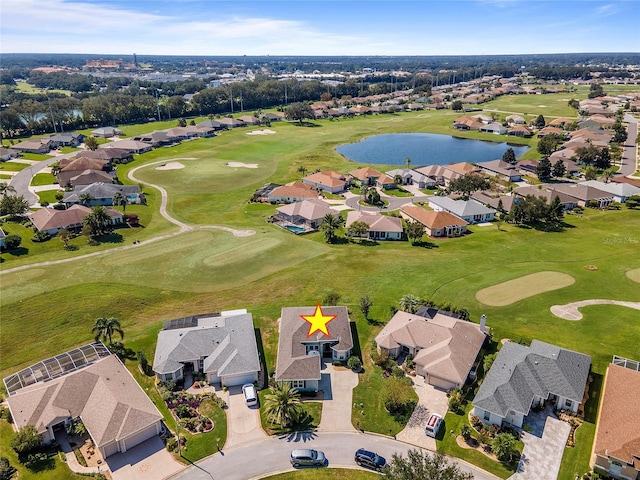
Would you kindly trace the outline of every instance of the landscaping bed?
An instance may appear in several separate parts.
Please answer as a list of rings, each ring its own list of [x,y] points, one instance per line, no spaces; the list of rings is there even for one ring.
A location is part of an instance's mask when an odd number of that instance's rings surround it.
[[[213,414],[213,410],[216,406],[220,408],[227,408],[227,403],[213,392],[198,394],[190,394],[184,391],[173,391],[169,388],[163,385],[159,385],[158,390],[162,398],[173,416],[179,419],[179,425],[192,434],[204,433],[213,430],[215,425],[212,419]]]

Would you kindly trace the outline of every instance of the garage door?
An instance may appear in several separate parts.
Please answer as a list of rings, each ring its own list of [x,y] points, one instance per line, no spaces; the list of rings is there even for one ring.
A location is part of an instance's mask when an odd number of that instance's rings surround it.
[[[140,443],[152,437],[157,434],[157,425],[155,422],[154,424],[137,433],[130,436],[123,440],[124,444],[125,450],[129,450]]]
[[[257,375],[253,373],[249,374],[234,376],[225,376],[223,379],[223,385],[230,387],[231,386],[236,386],[245,384],[252,383],[257,380]]]
[[[116,441],[113,441],[113,442],[106,445],[101,448],[101,453],[104,458],[106,458],[111,455],[118,453],[118,445]]]
[[[428,379],[428,383],[433,386],[437,388],[440,388],[446,390],[452,389],[456,387],[456,385],[447,380],[437,377],[430,375],[429,375]]]

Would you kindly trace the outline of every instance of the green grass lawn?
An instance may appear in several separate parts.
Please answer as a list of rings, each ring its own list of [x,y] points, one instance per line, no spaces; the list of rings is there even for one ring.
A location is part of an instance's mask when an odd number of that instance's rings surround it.
[[[17,473],[14,478],[19,478],[22,480],[38,480],[42,479],[51,480],[78,480],[87,478],[83,476],[74,474],[61,459],[59,455],[53,455],[47,461],[39,462],[29,468],[20,463],[17,455],[10,445],[14,433],[10,424],[4,420],[0,420],[0,456],[7,458],[12,466],[17,469]]]
[[[23,159],[27,160],[42,161],[47,159],[52,158],[52,155],[43,154],[31,153],[21,153],[20,156]]]
[[[321,420],[322,414],[322,403],[308,399],[303,398],[302,411],[301,415],[302,421],[286,428],[280,426],[272,423],[268,419],[263,407],[265,395],[269,395],[269,390],[265,389],[258,392],[260,408],[260,415],[261,425],[264,431],[269,435],[280,435],[292,432],[312,430],[316,429]]]
[[[16,88],[17,92],[29,94],[40,94],[44,93],[44,90],[26,82],[16,82]],[[69,96],[73,93],[69,90],[55,89],[49,89],[48,92],[53,93],[60,93]]]
[[[25,163],[20,163],[12,161],[7,161],[5,162],[0,162],[0,172],[4,170],[5,171],[18,172],[24,170],[25,168],[29,168],[30,165]]]
[[[266,480],[341,480],[347,478],[350,480],[372,480],[379,479],[380,475],[376,473],[362,470],[350,469],[327,468],[325,469],[303,469],[292,472],[284,473],[263,478]]]
[[[56,178],[53,174],[49,173],[38,173],[32,178],[31,185],[34,186],[51,185],[56,183]]]
[[[44,190],[46,191],[37,192],[38,197],[39,199],[39,203],[46,202],[50,203],[48,204],[53,204],[58,203],[58,201],[55,196],[61,192],[58,190]]]

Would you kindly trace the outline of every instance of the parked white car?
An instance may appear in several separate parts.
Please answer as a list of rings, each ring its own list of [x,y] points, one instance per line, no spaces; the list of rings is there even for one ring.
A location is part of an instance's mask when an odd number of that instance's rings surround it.
[[[425,435],[435,438],[437,435],[443,423],[443,417],[440,415],[435,413],[430,415],[427,421],[425,428]]]
[[[244,396],[245,402],[247,406],[252,406],[257,404],[257,395],[255,386],[252,384],[246,384],[242,386],[242,391]]]

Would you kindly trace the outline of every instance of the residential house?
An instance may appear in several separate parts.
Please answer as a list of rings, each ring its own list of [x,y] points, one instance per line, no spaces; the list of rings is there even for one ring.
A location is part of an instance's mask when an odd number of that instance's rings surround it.
[[[359,186],[375,186],[378,180],[384,174],[370,167],[365,167],[348,172],[352,179],[352,183],[353,183]]]
[[[353,341],[347,307],[341,306],[329,306],[321,307],[323,315],[336,316],[327,324],[328,336],[318,330],[310,333],[310,323],[303,319],[302,315],[312,316],[319,306],[317,307],[286,307],[282,309],[279,324],[279,331],[278,348],[275,378],[276,382],[288,382],[295,388],[301,391],[317,391],[322,375],[321,371],[323,358],[327,357],[333,360],[345,361],[350,357],[353,346]]]
[[[524,125],[527,123],[526,122],[525,118],[519,115],[515,114],[506,117],[506,119],[507,123],[511,124],[520,125]]]
[[[572,124],[575,120],[567,117],[560,117],[549,121],[548,125],[554,127],[559,127],[564,128],[567,126]]]
[[[113,183],[114,179],[112,174],[101,170],[87,169],[83,171],[77,171],[73,170],[67,171],[60,171],[57,175],[57,179],[60,186],[64,188],[70,187],[74,187],[78,185],[87,185],[95,183]]]
[[[632,480],[640,479],[640,414],[640,374],[638,363],[624,359],[614,358],[614,362],[608,366],[605,376],[602,396],[598,416],[591,465],[617,478]]]
[[[112,170],[112,163],[110,159],[102,159],[83,156],[78,156],[71,158],[63,158],[58,163],[61,172],[81,172],[88,169],[108,172]]]
[[[263,121],[265,120],[269,122],[273,122],[280,121],[283,119],[285,114],[283,112],[279,112],[277,113],[265,113],[260,117]]]
[[[549,402],[557,409],[567,410],[576,413],[585,396],[585,389],[590,370],[591,360],[590,356],[533,339],[530,347],[512,342],[508,342],[503,345],[472,402],[473,408],[472,413],[486,423],[501,426],[506,423],[521,428],[525,418],[533,407]]]
[[[65,210],[58,210],[47,208],[42,208],[28,215],[32,224],[36,230],[53,235],[57,234],[61,229],[74,230],[82,229],[84,218],[91,213],[91,209],[83,205],[74,205]],[[123,223],[123,218],[121,213],[108,207],[106,210],[111,219],[111,224],[115,225]]]
[[[150,145],[154,148],[174,144],[180,140],[174,136],[169,136],[166,131],[155,131],[135,136],[134,136],[132,140],[138,142],[142,142]],[[141,153],[139,152],[133,152],[136,153]]]
[[[545,137],[544,136],[552,134],[553,135],[557,135],[564,136],[565,132],[560,128],[555,127],[551,126],[547,126],[539,130],[537,137],[541,138]]]
[[[318,193],[315,187],[303,182],[292,182],[287,184],[276,187],[267,194],[268,201],[276,203],[285,203],[298,202],[309,199],[314,199],[318,197]]]
[[[396,185],[395,179],[385,174],[382,174],[378,179],[376,183],[378,187],[379,187],[383,190],[389,190],[397,188],[397,183]]]
[[[121,185],[110,183],[98,183],[77,186],[73,191],[65,193],[61,202],[68,206],[80,204],[84,205],[93,206],[98,205],[109,206],[113,206],[113,198],[116,193],[120,193],[126,200],[127,204],[145,204],[146,200],[138,185]],[[84,195],[89,195],[92,199],[87,203],[83,202]]]
[[[570,210],[577,207],[578,203],[577,199],[558,191],[553,191],[535,186],[525,186],[516,188],[513,192],[517,196],[515,197],[524,198],[530,195],[544,198],[548,206],[558,197],[559,200],[564,210]]]
[[[168,382],[180,382],[193,373],[202,373],[210,384],[220,383],[222,387],[236,386],[258,381],[261,368],[252,316],[244,309],[224,312],[197,315],[166,321],[159,333],[153,363],[153,369],[159,381]]]
[[[112,355],[102,343],[94,343],[75,349],[40,362],[4,379],[8,395],[7,401],[16,428],[34,425],[44,443],[53,443],[57,432],[64,431],[65,425],[78,418],[82,421],[91,439],[104,459],[116,453],[125,452],[162,432],[162,415],[116,355]]]
[[[460,162],[458,163],[450,164],[445,166],[444,169],[453,172],[449,174],[445,173],[445,179],[451,180],[463,176],[467,174],[477,174],[482,175],[482,170],[477,166],[471,163],[467,162]]]
[[[453,128],[459,130],[478,130],[484,125],[479,121],[471,117],[467,116],[463,116],[456,118],[453,122]]]
[[[19,156],[19,152],[15,150],[7,148],[1,147],[0,148],[0,161],[6,161]]]
[[[202,122],[201,122],[196,125],[199,128],[203,128],[205,127],[209,129],[213,129],[214,133],[215,132],[223,130],[226,130],[227,128],[226,124],[216,120],[206,120]]]
[[[108,143],[99,146],[99,148],[104,149],[114,148],[123,149],[128,151],[134,154],[139,154],[147,152],[152,150],[153,146],[149,143],[134,140],[130,140],[121,140]]]
[[[78,159],[81,158],[91,158],[111,161],[117,163],[126,163],[132,159],[132,153],[125,149],[115,148],[107,148],[109,149],[86,150],[78,152],[74,158]],[[62,166],[62,159],[60,163]]]
[[[507,134],[513,136],[525,137],[529,137],[533,136],[533,131],[527,127],[523,125],[515,125],[508,129]]]
[[[614,201],[614,196],[610,193],[591,186],[578,184],[553,184],[546,186],[549,190],[566,194],[576,199],[579,206],[584,207],[591,202],[595,202],[598,208],[605,208]]]
[[[406,168],[396,169],[385,172],[391,178],[395,180],[398,175],[401,179],[401,185],[414,185],[421,189],[434,188],[436,184],[436,180],[421,173],[416,170],[413,170]]]
[[[274,216],[276,220],[287,222],[296,225],[305,225],[312,229],[317,229],[327,214],[339,217],[340,215],[338,211],[331,209],[327,203],[317,198],[313,198],[281,206],[276,209],[278,213]]]
[[[488,207],[494,208],[497,211],[501,211],[509,213],[514,204],[518,202],[518,197],[510,194],[501,195],[489,190],[479,190],[471,193],[471,198]]]
[[[348,177],[338,172],[328,170],[310,174],[303,178],[303,182],[313,186],[318,190],[323,190],[332,193],[339,193],[348,189],[350,184]]]
[[[232,129],[230,128],[235,128],[247,126],[243,121],[234,118],[224,117],[223,117],[218,120],[220,124],[221,124],[227,128]]]
[[[468,223],[455,215],[445,211],[439,211],[427,210],[415,205],[412,204],[408,205],[403,205],[400,210],[401,217],[407,220],[418,222],[425,226],[426,232],[430,237],[454,237],[462,235],[466,232]]]
[[[522,174],[515,165],[509,163],[502,160],[491,160],[493,161],[481,162],[475,164],[489,175],[501,178],[509,181],[510,182],[518,182],[522,180]]]
[[[59,146],[67,146],[76,147],[83,143],[85,138],[85,135],[79,133],[69,132],[62,132],[57,134],[50,136],[50,139]]]
[[[95,137],[106,138],[110,138],[116,136],[123,135],[124,133],[123,131],[117,128],[111,127],[102,127],[91,131],[91,135]]]
[[[378,351],[385,352],[392,358],[396,359],[403,354],[412,355],[416,366],[416,373],[425,378],[425,382],[438,388],[447,390],[463,387],[483,345],[486,337],[485,317],[480,325],[437,312],[431,319],[399,310],[376,336],[375,341]]]
[[[237,119],[247,125],[260,125],[260,119],[254,116],[248,115],[243,115],[245,116],[241,116]]]
[[[477,115],[472,115],[471,118],[473,118],[478,121],[486,125],[487,125],[494,122],[493,118],[491,116],[483,114],[475,114]]]
[[[537,160],[520,160],[515,164],[519,169],[523,175],[536,175],[537,170],[538,162]]]
[[[611,194],[616,202],[625,203],[628,197],[636,195],[640,195],[640,188],[631,184],[625,183],[607,183],[595,180],[588,181],[583,181],[578,184],[589,187],[593,187],[601,191]]]
[[[445,169],[445,167],[441,165],[427,165],[429,166],[420,167],[413,169],[415,171],[431,180],[436,185],[443,185],[450,180],[453,173]]]
[[[488,207],[474,200],[455,200],[449,197],[443,196],[432,196],[428,198],[429,206],[436,211],[445,211],[453,214],[471,224],[493,221],[496,210]]]
[[[58,144],[49,138],[36,138],[34,139],[30,139],[23,141],[11,146],[12,149],[19,152],[41,154],[45,154],[49,152],[52,148],[56,148]]]
[[[348,211],[345,227],[349,228],[352,223],[357,221],[366,223],[369,227],[368,238],[374,240],[401,240],[403,232],[402,222],[400,218],[381,214],[377,212],[353,211]]]
[[[479,128],[479,131],[485,133],[490,133],[499,135],[503,135],[507,133],[508,129],[501,124],[497,122],[491,122],[486,124]]]

